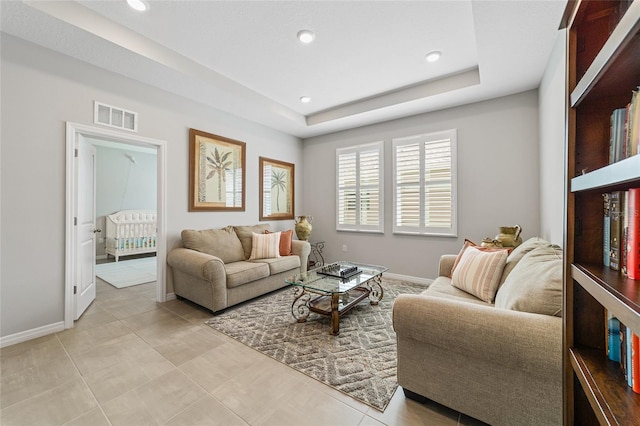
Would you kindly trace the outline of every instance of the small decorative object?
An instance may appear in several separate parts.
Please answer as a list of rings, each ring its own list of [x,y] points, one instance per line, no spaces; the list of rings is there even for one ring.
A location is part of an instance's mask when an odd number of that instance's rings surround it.
[[[245,211],[245,182],[246,144],[242,142],[190,128],[189,138],[189,211]]]
[[[499,227],[500,233],[494,238],[501,243],[503,247],[516,247],[522,243],[522,239],[520,236],[522,229],[518,224],[510,226]]]
[[[503,247],[502,243],[499,240],[488,237],[487,237],[482,240],[481,247],[498,248]]]
[[[296,217],[295,226],[295,231],[297,236],[299,240],[303,241],[307,241],[312,230],[312,220],[313,220],[312,216],[304,215]]]
[[[294,164],[276,160],[260,157],[259,162],[260,220],[282,220],[294,218]]]

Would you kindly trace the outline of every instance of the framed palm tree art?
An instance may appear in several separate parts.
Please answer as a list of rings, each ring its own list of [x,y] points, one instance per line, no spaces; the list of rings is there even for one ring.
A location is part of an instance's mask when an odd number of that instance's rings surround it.
[[[295,165],[291,163],[260,157],[259,162],[260,213],[259,220],[277,220],[294,219],[294,171]]]
[[[189,130],[189,211],[245,211],[245,180],[246,158],[246,143],[193,129]]]

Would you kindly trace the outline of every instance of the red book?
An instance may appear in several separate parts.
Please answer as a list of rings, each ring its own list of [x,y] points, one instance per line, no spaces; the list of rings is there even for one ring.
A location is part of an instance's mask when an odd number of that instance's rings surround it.
[[[631,352],[632,350],[632,364],[631,368],[632,378],[632,390],[636,393],[640,394],[640,340],[638,335],[632,332]]]
[[[627,250],[627,276],[632,279],[636,280],[640,280],[640,188],[631,188],[629,191],[628,203],[627,207],[628,223]]]

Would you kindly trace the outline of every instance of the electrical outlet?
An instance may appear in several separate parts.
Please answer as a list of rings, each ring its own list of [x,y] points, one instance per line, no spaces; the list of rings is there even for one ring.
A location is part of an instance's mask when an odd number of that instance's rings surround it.
[[[347,252],[347,246],[345,243],[342,247],[342,251],[345,252]]]

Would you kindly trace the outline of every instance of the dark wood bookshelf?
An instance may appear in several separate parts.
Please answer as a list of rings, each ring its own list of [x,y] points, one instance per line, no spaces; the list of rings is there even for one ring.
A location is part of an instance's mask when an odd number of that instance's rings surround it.
[[[606,351],[607,341],[607,315],[614,315],[632,330],[640,335],[640,280],[633,280],[603,265],[604,222],[603,217],[603,194],[640,186],[640,154],[609,165],[609,151],[611,116],[615,109],[623,108],[631,101],[632,93],[640,84],[640,0],[623,0],[569,1],[565,14],[567,31],[567,76],[566,203],[564,297],[564,423],[568,425],[640,425],[640,397],[627,384],[619,364],[608,359]]]

